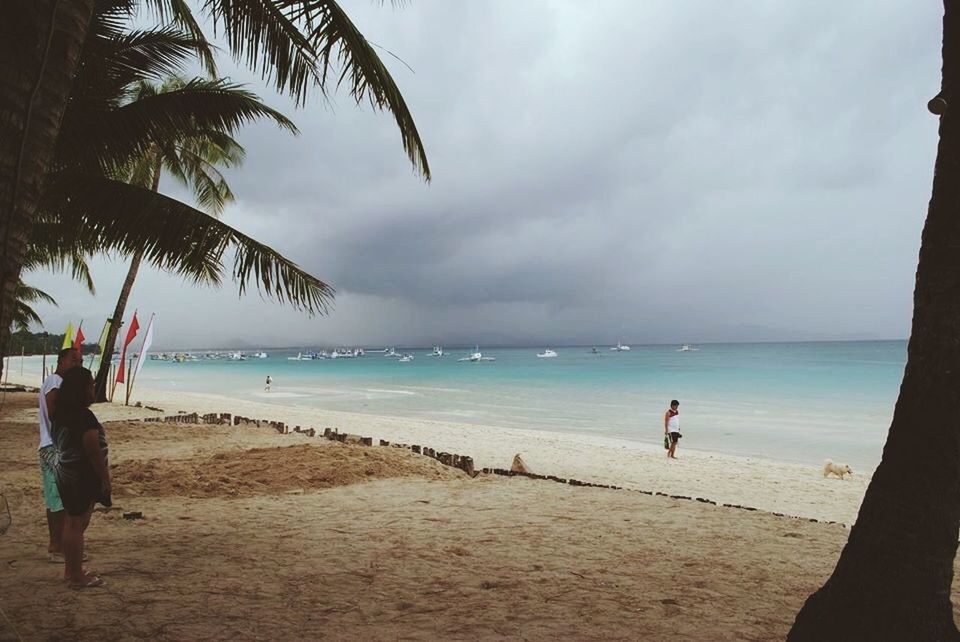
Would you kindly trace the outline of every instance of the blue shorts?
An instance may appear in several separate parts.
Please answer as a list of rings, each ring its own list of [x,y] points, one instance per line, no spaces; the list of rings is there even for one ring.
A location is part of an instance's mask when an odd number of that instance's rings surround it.
[[[54,468],[54,462],[56,455],[56,451],[54,445],[50,445],[39,449],[38,453],[42,482],[42,487],[44,502],[46,509],[52,512],[64,511],[64,507],[56,483],[56,476]]]

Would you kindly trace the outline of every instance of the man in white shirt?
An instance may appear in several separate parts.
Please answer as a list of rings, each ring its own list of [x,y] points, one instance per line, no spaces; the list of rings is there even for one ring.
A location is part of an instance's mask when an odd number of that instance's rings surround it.
[[[39,444],[38,451],[49,536],[48,552],[51,562],[63,562],[62,544],[61,540],[64,520],[64,509],[57,489],[54,466],[56,452],[51,433],[51,420],[55,407],[58,390],[62,382],[62,375],[69,369],[81,365],[82,359],[79,349],[67,348],[59,351],[56,370],[43,381],[39,395]]]
[[[666,411],[664,417],[664,425],[668,448],[667,457],[676,459],[675,453],[678,442],[681,435],[680,431],[679,404],[679,400],[672,400],[669,407]]]

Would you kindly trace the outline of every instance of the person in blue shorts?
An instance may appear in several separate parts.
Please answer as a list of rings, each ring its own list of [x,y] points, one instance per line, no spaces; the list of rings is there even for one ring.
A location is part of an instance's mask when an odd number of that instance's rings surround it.
[[[82,358],[79,351],[73,348],[67,348],[60,351],[58,355],[56,370],[43,381],[38,398],[39,436],[38,457],[42,483],[42,489],[49,535],[48,554],[51,562],[63,563],[62,534],[64,520],[63,505],[56,484],[55,474],[56,456],[56,449],[51,437],[51,418],[55,410],[58,393],[63,380],[64,373],[80,364]]]

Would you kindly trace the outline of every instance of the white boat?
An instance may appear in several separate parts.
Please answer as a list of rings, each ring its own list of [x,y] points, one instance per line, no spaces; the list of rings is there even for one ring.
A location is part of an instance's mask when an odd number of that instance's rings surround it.
[[[694,347],[689,344],[684,344],[679,348],[676,350],[682,352],[693,351],[697,351],[700,349],[695,347]]]
[[[434,346],[432,351],[431,356],[442,357],[444,354],[443,347],[441,346]]]
[[[393,347],[389,348],[384,352],[384,356],[389,357],[394,357],[398,356]]]
[[[592,347],[591,352],[593,354],[600,354],[597,348],[596,347]]]
[[[622,344],[619,340],[617,346],[613,347],[610,348],[611,351],[629,351],[631,350],[630,346]]]
[[[539,358],[554,358],[558,356],[558,353],[551,349],[547,348],[542,353],[538,353],[537,356]]]
[[[309,356],[305,356],[301,353],[298,353],[298,355],[294,357],[287,357],[287,360],[297,361],[310,360]]]
[[[405,363],[410,362],[414,360],[414,356],[410,354],[406,354],[402,356],[398,359],[399,364],[400,363]]]
[[[233,352],[228,355],[228,360],[239,361],[247,360],[247,356],[242,352]]]
[[[261,359],[268,358],[268,354],[265,352],[261,350],[256,352],[252,355],[254,357],[252,358],[257,358]]]
[[[458,362],[472,362],[493,361],[496,359],[492,357],[484,357],[480,351],[478,347],[475,347],[475,352],[470,354],[469,356],[463,357],[458,359]]]

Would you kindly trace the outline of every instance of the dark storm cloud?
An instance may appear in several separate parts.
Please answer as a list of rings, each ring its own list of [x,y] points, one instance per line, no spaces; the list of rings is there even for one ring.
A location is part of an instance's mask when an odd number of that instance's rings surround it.
[[[293,117],[302,131],[297,139],[261,124],[241,132],[249,156],[244,167],[229,174],[239,201],[224,215],[227,221],[282,250],[339,290],[338,312],[326,320],[273,316],[284,336],[310,336],[318,326],[348,342],[386,335],[364,319],[388,319],[397,341],[493,332],[504,341],[542,337],[683,340],[905,335],[909,314],[912,277],[935,148],[936,123],[923,107],[939,86],[939,8],[894,2],[802,3],[601,2],[596,3],[418,0],[398,10],[364,2],[344,4],[367,37],[400,56],[414,71],[383,53],[417,121],[435,177],[428,186],[411,173],[390,115],[356,108],[343,92],[326,105],[318,100],[302,112],[262,87],[261,94]],[[235,303],[233,290],[196,297],[171,280],[157,279],[152,289],[139,291],[144,303],[158,307],[171,298],[195,300],[198,307],[234,310],[238,336],[259,334],[260,299]],[[235,80],[251,80],[247,71],[231,69]]]

